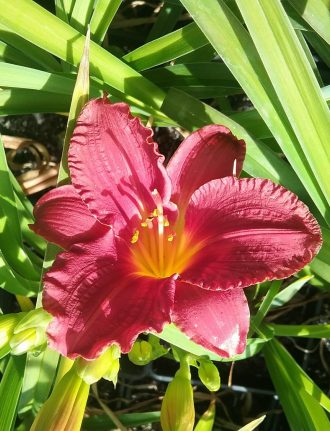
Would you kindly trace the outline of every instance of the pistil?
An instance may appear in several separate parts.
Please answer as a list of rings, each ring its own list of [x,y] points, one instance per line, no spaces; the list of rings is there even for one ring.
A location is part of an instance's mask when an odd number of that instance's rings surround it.
[[[163,274],[164,270],[164,218],[162,200],[160,195],[156,188],[154,189],[152,193],[153,198],[156,205],[156,209],[155,214],[157,214],[158,230],[158,251],[159,265],[159,269],[160,275],[165,275]]]

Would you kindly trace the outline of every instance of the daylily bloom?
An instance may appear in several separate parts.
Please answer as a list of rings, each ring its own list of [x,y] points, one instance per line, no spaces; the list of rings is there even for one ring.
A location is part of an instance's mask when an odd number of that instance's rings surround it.
[[[194,132],[181,144],[166,167],[152,136],[152,130],[144,127],[138,119],[131,116],[128,105],[123,103],[111,104],[105,98],[89,101],[80,115],[71,141],[68,158],[72,184],[49,191],[36,205],[34,231],[67,250],[59,254],[44,279],[43,307],[54,317],[47,330],[51,347],[72,358],[79,356],[89,359],[95,358],[111,344],[116,343],[124,353],[130,350],[134,341],[141,332],[160,332],[166,323],[173,322],[189,337],[203,346],[223,356],[231,356],[244,351],[249,323],[249,311],[243,288],[261,281],[288,277],[309,263],[320,248],[321,238],[319,226],[306,207],[295,195],[267,179],[235,178],[241,172],[245,151],[245,143],[234,136],[225,126],[211,125]]]

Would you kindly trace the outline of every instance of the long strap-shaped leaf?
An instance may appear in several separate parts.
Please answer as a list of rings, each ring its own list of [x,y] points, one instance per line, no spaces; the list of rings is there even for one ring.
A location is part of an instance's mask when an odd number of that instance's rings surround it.
[[[164,63],[191,52],[208,44],[208,40],[203,34],[195,23],[191,23],[181,28],[146,44],[123,56],[123,59],[131,65],[137,70],[145,70]]]
[[[330,43],[330,0],[288,0],[289,2],[304,19],[329,45]]]
[[[303,371],[291,356],[277,340],[274,339],[266,343],[263,350],[267,366],[278,395],[292,431],[324,431],[329,429],[330,424],[325,413],[320,404],[325,408],[329,408],[329,400],[326,396]]]
[[[23,58],[27,57],[37,64],[39,68],[40,67],[48,71],[60,71],[61,69],[59,62],[51,55],[18,35],[13,31],[8,28],[4,25],[0,23],[0,39],[5,42],[14,47],[18,50],[22,52]]]
[[[84,47],[85,37],[80,33],[57,17],[41,7],[36,3],[30,0],[15,0],[15,2],[9,2],[6,0],[0,0],[0,23],[2,23],[24,38],[73,65],[77,66],[80,61],[80,57]],[[91,74],[107,83],[116,89],[133,97],[156,109],[160,106],[165,96],[165,93],[126,64],[104,49],[92,41],[90,47],[90,66]],[[19,9],[20,13],[16,14]]]
[[[319,86],[308,61],[286,14],[279,0],[238,0],[237,2],[261,58],[278,96],[294,130],[296,135],[329,204],[330,204],[330,184],[328,171],[330,164],[330,148],[329,144],[330,128],[330,115],[327,105],[324,100]]]
[[[94,11],[91,20],[90,24],[91,34],[92,39],[97,43],[101,44],[104,38],[109,26],[117,11],[121,3],[121,0],[97,0]]]
[[[14,357],[11,357],[8,362],[0,384],[0,429],[4,431],[11,431],[14,426],[17,409],[17,404],[21,389],[24,370],[25,360],[25,356],[18,356]]]
[[[328,210],[328,204],[308,161],[301,149],[300,145],[267,74],[252,40],[250,36],[243,26],[222,0],[209,0],[202,2],[195,0],[181,0],[194,19],[227,65],[257,109],[282,148],[282,149],[324,217],[330,222],[330,216]]]

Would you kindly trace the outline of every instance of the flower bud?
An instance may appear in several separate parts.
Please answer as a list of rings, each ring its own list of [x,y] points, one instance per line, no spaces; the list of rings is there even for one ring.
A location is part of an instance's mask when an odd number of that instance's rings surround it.
[[[75,365],[75,369],[77,373],[84,381],[86,383],[90,385],[96,382],[102,378],[111,381],[116,385],[120,364],[119,366],[120,350],[117,345],[113,344],[95,360],[87,360],[83,358],[77,358]]]
[[[77,375],[76,370],[73,368],[68,371],[54,388],[50,397],[41,408],[31,427],[30,431],[61,431],[65,430],[76,431],[80,430],[89,391],[89,386]]]
[[[4,348],[7,344],[9,349],[9,342],[14,332],[15,327],[18,323],[24,316],[26,313],[21,312],[23,313],[15,313],[3,315],[0,316],[0,348]]]
[[[18,322],[14,329],[14,331],[10,341],[11,353],[14,355],[19,355],[28,352],[28,351],[41,350],[45,348],[47,342],[46,329],[51,319],[51,317],[46,311],[41,308],[39,308],[24,314],[23,318]]]
[[[213,429],[215,418],[215,411],[216,413],[215,404],[215,400],[212,400],[209,406],[209,407],[204,413],[199,420],[194,430],[195,431],[212,431]]]
[[[24,316],[15,327],[15,334],[29,328],[40,328],[45,330],[52,318],[52,316],[42,308],[38,308],[31,311],[27,312]]]
[[[213,363],[213,362],[207,359],[197,359],[200,363],[198,370],[198,374],[201,381],[206,387],[206,388],[212,392],[217,392],[220,388],[220,377],[219,372],[217,368]]]
[[[44,329],[38,328],[29,328],[17,333],[17,335],[15,332],[11,338],[10,343],[11,353],[14,355],[20,355],[30,351],[40,350],[39,351],[43,350],[46,346],[47,340],[46,334]]]
[[[173,380],[169,383],[162,403],[160,420],[163,431],[192,431],[193,429],[195,417],[195,413],[193,397],[193,390],[191,384],[191,377],[188,362],[182,361],[179,369],[176,373]]]
[[[131,362],[136,365],[140,365],[140,366],[148,364],[153,358],[152,353],[152,347],[150,343],[146,341],[142,340],[143,341],[136,341],[133,346],[131,350],[128,354],[128,356]]]

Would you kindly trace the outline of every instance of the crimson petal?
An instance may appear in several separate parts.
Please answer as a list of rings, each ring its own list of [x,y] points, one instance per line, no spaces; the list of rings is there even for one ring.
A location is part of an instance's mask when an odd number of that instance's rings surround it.
[[[164,279],[138,277],[128,273],[121,256],[118,256],[118,248],[125,247],[119,239],[114,237],[113,231],[109,231],[106,236],[92,243],[74,245],[69,252],[64,252],[58,255],[53,266],[46,274],[44,279],[45,285],[43,297],[43,306],[54,317],[48,328],[48,336],[51,347],[71,358],[81,356],[87,359],[92,359],[99,355],[107,346],[114,343],[118,344],[124,353],[129,351],[138,334],[144,331],[151,331],[160,332],[164,324],[170,322],[170,313],[173,305],[175,277]]]
[[[97,238],[105,234],[110,229],[100,223],[90,212],[85,204],[72,186],[66,185],[52,190],[45,194],[37,203],[34,208],[34,216],[36,220],[34,224],[29,226],[33,231],[43,237],[47,240],[56,244],[63,248],[68,249],[73,243],[87,241]]]
[[[93,214],[103,223],[113,226],[117,233],[132,220],[136,220],[149,215],[156,207],[152,194],[153,189],[157,190],[165,205],[169,201],[171,192],[171,184],[163,164],[164,157],[158,152],[157,144],[152,141],[152,130],[143,126],[138,118],[133,118],[130,113],[128,105],[124,103],[110,104],[106,98],[90,101],[84,108],[78,119],[77,124],[70,145],[68,157],[72,183]]]
[[[197,286],[178,281],[177,280],[176,285],[174,309],[172,315],[172,321],[191,339],[202,346],[224,357],[230,357],[241,353],[245,350],[247,332],[249,328],[249,310],[243,289],[238,289],[226,291],[207,291]]]
[[[199,249],[188,268],[182,273],[182,280],[195,284],[206,289],[223,290],[238,287],[242,288],[265,280],[278,279],[288,277],[304,267],[317,253],[322,243],[320,229],[316,221],[305,205],[292,193],[268,180],[251,178],[238,180],[232,176],[221,179],[214,180],[202,186],[193,195],[186,212],[186,233],[192,236],[192,242],[199,245]]]
[[[208,125],[192,133],[182,142],[177,150],[170,160],[167,169],[172,182],[173,192],[173,202],[177,203],[179,207],[185,207],[194,191],[204,184],[214,179],[220,178],[232,175],[239,175],[241,171],[245,155],[245,142],[236,138],[226,126],[214,125]]]

